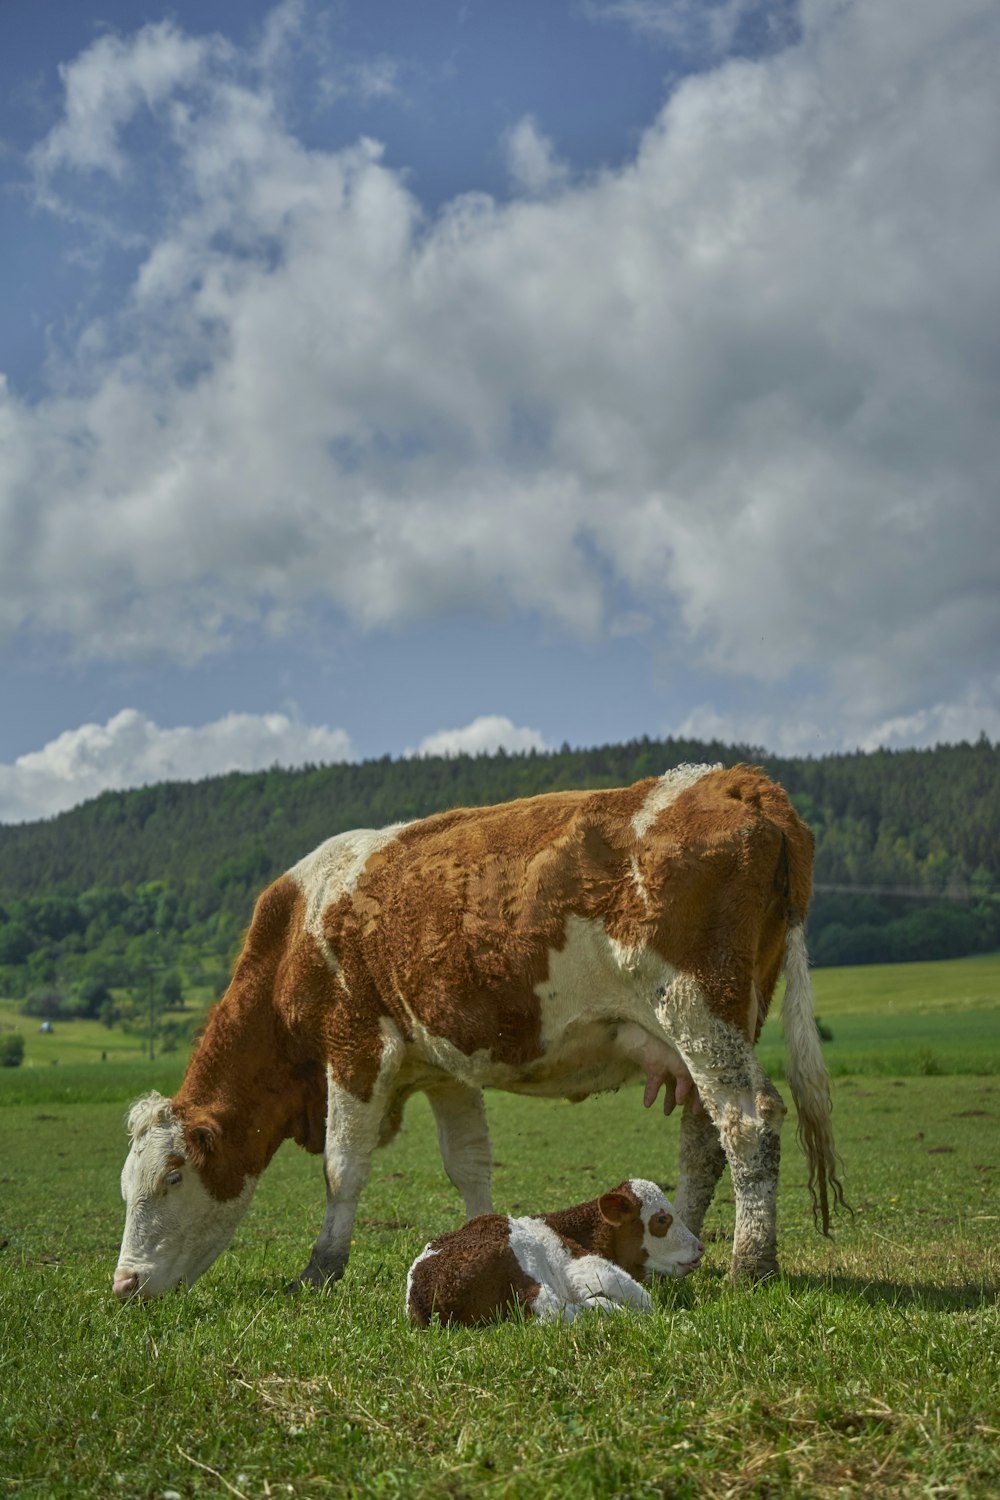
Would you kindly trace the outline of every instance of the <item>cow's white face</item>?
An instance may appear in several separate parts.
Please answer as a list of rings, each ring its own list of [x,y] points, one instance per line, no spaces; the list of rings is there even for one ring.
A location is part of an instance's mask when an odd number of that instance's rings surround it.
[[[646,1269],[661,1275],[681,1277],[698,1268],[704,1253],[704,1245],[675,1214],[671,1203],[653,1182],[641,1179],[632,1179],[629,1184],[641,1201],[641,1218],[643,1226],[643,1247],[647,1253]]]
[[[134,1104],[128,1119],[133,1142],[121,1176],[121,1189],[126,1208],[125,1228],[113,1285],[114,1294],[123,1300],[135,1294],[151,1299],[183,1282],[189,1286],[208,1268],[229,1243],[251,1199],[257,1178],[248,1178],[239,1196],[220,1202],[208,1192],[196,1167],[191,1163],[182,1127],[165,1099],[154,1093]]]

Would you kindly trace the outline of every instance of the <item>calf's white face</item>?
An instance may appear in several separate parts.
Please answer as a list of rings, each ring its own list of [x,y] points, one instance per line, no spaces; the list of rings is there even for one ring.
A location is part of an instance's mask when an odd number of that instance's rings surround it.
[[[631,1179],[629,1184],[641,1202],[640,1216],[643,1228],[643,1247],[647,1254],[646,1269],[657,1274],[681,1277],[698,1268],[704,1253],[704,1245],[674,1213],[672,1205],[655,1183],[642,1179]]]
[[[183,1282],[189,1286],[206,1270],[229,1243],[252,1197],[257,1180],[248,1178],[240,1195],[224,1202],[211,1197],[189,1157],[182,1127],[164,1097],[153,1093],[134,1105],[128,1118],[133,1142],[121,1176],[121,1189],[126,1208],[126,1223],[112,1290],[121,1300],[136,1294],[149,1300]]]

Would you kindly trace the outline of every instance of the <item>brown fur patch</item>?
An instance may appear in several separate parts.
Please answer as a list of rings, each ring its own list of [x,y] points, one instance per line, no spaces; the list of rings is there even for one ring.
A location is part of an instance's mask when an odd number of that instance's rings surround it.
[[[655,1214],[651,1217],[647,1227],[649,1234],[656,1238],[665,1238],[673,1222],[673,1216],[667,1213],[662,1214]]]
[[[482,1215],[462,1227],[431,1242],[431,1247],[438,1253],[418,1262],[411,1271],[408,1307],[410,1319],[419,1326],[428,1326],[435,1313],[444,1324],[456,1323],[471,1326],[483,1325],[519,1306],[530,1317],[530,1303],[538,1293],[540,1285],[523,1271],[508,1244],[509,1221],[504,1215]]]
[[[282,1141],[291,1136],[320,1151],[324,1137],[326,1083],[322,1071],[320,1041],[295,1025],[304,1010],[315,1013],[318,996],[314,988],[310,1007],[309,980],[315,981],[315,963],[310,964],[309,949],[316,946],[302,930],[302,897],[295,882],[287,875],[266,890],[259,899],[229,989],[212,1010],[172,1106],[184,1128],[189,1155],[211,1195],[223,1201],[239,1194],[248,1175],[258,1176]]]
[[[643,1246],[644,1232],[641,1216],[641,1202],[627,1181],[612,1191],[615,1196],[619,1195],[632,1206],[632,1211],[622,1217],[619,1223],[612,1224],[601,1211],[601,1199],[595,1199],[571,1208],[542,1216],[545,1223],[567,1241],[575,1257],[587,1254],[595,1254],[614,1262],[641,1284],[644,1279],[648,1253]]]

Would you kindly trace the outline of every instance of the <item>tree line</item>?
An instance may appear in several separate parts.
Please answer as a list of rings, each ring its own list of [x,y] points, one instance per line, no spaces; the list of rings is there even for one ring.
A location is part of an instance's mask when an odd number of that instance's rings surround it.
[[[622,785],[686,762],[757,763],[783,785],[816,834],[816,894],[809,918],[810,952],[819,965],[950,957],[1000,947],[1000,748],[983,738],[974,744],[797,759],[773,757],[754,747],[685,740],[643,740],[591,749],[396,760],[231,775],[104,795],[48,821],[0,828],[0,993],[21,997],[34,1014],[88,1015],[114,1024],[170,1003],[192,988],[220,990],[260,888],[324,839],[346,829],[406,820],[458,805],[481,805],[545,791]]]

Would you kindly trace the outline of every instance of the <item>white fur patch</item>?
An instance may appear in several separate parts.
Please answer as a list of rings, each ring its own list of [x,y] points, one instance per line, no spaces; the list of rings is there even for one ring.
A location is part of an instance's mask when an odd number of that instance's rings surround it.
[[[632,828],[637,838],[642,838],[653,824],[659,814],[673,803],[681,793],[691,787],[710,772],[722,769],[721,763],[699,765],[683,764],[664,773],[659,778],[632,819]]]
[[[333,968],[339,972],[339,965],[324,936],[323,915],[328,906],[354,890],[369,858],[394,840],[407,823],[401,822],[376,830],[354,830],[331,837],[292,867],[288,873],[301,888],[306,898],[305,928],[316,940]]]
[[[526,1217],[508,1219],[510,1248],[523,1272],[533,1280],[550,1289],[564,1300],[576,1300],[568,1271],[572,1259],[559,1234],[538,1218]]]

